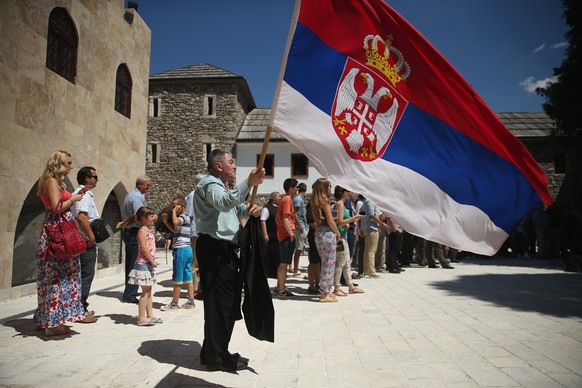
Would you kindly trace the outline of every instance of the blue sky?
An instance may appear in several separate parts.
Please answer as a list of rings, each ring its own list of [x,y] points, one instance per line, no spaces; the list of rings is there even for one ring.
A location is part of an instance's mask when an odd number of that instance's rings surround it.
[[[419,30],[453,65],[476,90],[494,112],[541,111],[544,100],[533,92],[536,86],[553,76],[553,69],[561,64],[567,44],[564,35],[568,29],[562,17],[563,11],[561,0],[388,0],[389,4]],[[138,0],[138,12],[152,31],[151,74],[205,62],[244,77],[249,85],[257,107],[271,107],[274,96],[280,67],[295,2],[294,0]]]

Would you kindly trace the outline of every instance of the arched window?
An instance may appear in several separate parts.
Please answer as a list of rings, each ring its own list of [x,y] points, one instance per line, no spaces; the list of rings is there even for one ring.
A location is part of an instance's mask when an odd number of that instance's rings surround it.
[[[78,42],[78,35],[74,24],[66,9],[61,7],[56,7],[50,12],[47,39],[47,46],[46,67],[73,83],[75,82],[76,73]]]
[[[115,102],[115,110],[127,117],[130,118],[131,112],[131,99],[132,81],[130,73],[126,65],[122,64],[118,66],[116,77]]]

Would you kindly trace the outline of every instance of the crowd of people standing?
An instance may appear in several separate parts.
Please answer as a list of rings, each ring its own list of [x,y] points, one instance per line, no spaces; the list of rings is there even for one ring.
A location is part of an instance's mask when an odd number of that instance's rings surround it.
[[[177,197],[172,200],[169,211],[162,216],[163,222],[173,234],[173,300],[161,310],[169,310],[195,307],[195,293],[204,301],[204,340],[199,360],[210,370],[238,370],[248,366],[248,360],[236,353],[230,353],[228,348],[235,320],[240,319],[241,298],[241,267],[238,238],[248,217],[260,217],[260,236],[263,248],[263,265],[266,276],[277,279],[272,295],[283,298],[296,296],[287,286],[288,276],[302,276],[299,266],[300,256],[307,252],[307,294],[317,295],[320,303],[332,303],[347,295],[365,293],[353,280],[382,278],[382,271],[397,275],[413,263],[434,268],[453,269],[459,253],[456,249],[410,234],[370,199],[321,178],[314,182],[308,195],[306,185],[293,178],[286,179],[283,184],[284,193],[272,192],[265,207],[246,203],[250,190],[264,181],[265,169],[254,169],[247,178],[236,184],[236,162],[230,152],[216,148],[209,156],[206,175],[186,197]],[[100,217],[91,190],[96,187],[99,179],[95,167],[83,166],[77,174],[78,188],[71,193],[66,190],[65,179],[72,169],[72,154],[61,150],[51,155],[38,182],[38,194],[46,209],[45,226],[60,219],[75,220],[87,243],[87,249],[81,255],[65,260],[55,258],[49,249],[48,238],[43,227],[37,252],[38,286],[38,305],[32,322],[48,336],[68,334],[71,322],[92,323],[98,321],[94,311],[89,309],[88,297],[95,272],[96,240],[92,225]],[[121,301],[138,304],[138,326],[149,326],[163,322],[152,310],[153,287],[156,283],[155,237],[151,229],[159,217],[148,205],[145,195],[152,185],[152,179],[145,175],[137,178],[135,187],[125,198],[123,210],[124,220],[118,224],[125,244],[125,285]],[[573,233],[565,235],[563,241],[568,252],[576,253],[580,249],[576,235],[580,227],[580,215],[573,209],[568,209],[560,219]],[[537,208],[527,220],[538,234],[538,247],[542,253],[548,248],[547,226],[549,214]],[[181,306],[178,302],[182,286],[186,286],[188,300]]]
[[[287,276],[299,277],[302,273],[297,270],[297,261],[291,261],[291,253],[295,250],[295,260],[303,252],[307,253],[309,263],[307,268],[308,294],[319,295],[321,302],[337,302],[337,297],[365,292],[354,284],[353,279],[367,278],[371,279],[382,278],[381,272],[400,273],[414,262],[421,266],[450,269],[455,268],[449,263],[457,261],[457,250],[434,242],[430,242],[406,232],[386,212],[382,212],[373,201],[337,185],[332,192],[332,184],[323,177],[314,182],[308,201],[306,201],[306,185],[290,177],[283,184],[284,196],[277,192],[272,193],[261,215],[263,237],[267,243],[265,268],[268,275],[277,278],[277,286],[273,291],[274,295],[281,297],[294,297],[294,293],[285,287]],[[347,294],[342,288],[347,285]]]

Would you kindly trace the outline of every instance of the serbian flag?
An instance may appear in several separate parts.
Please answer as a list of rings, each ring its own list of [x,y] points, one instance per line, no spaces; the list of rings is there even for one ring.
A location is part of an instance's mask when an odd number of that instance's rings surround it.
[[[505,127],[473,89],[442,55],[408,22],[381,0],[306,0],[297,3],[270,122],[272,128],[284,136],[307,156],[321,174],[333,182],[370,198],[408,232],[445,245],[480,254],[493,255],[524,216],[540,203],[552,204],[544,173],[525,147]]]

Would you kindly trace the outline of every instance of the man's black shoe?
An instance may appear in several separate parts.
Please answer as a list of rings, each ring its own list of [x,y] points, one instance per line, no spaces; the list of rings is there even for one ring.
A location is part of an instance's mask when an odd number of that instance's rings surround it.
[[[248,365],[249,361],[249,359],[241,356],[239,353],[233,353],[235,354],[231,354],[231,358],[233,361],[237,361],[246,365]],[[201,357],[200,357],[199,361],[201,365],[205,365],[207,364],[205,358]]]
[[[246,365],[248,365],[249,361],[249,359],[241,356],[239,353],[235,353],[231,355],[231,356],[233,360],[237,361]]]
[[[207,370],[210,371],[217,371],[234,372],[245,369],[249,366],[249,365],[239,361],[235,361],[232,365],[227,366],[221,365],[217,366],[213,366],[207,365]]]
[[[126,303],[130,303],[137,304],[139,303],[139,299],[135,298],[124,298],[123,297],[122,302]]]

